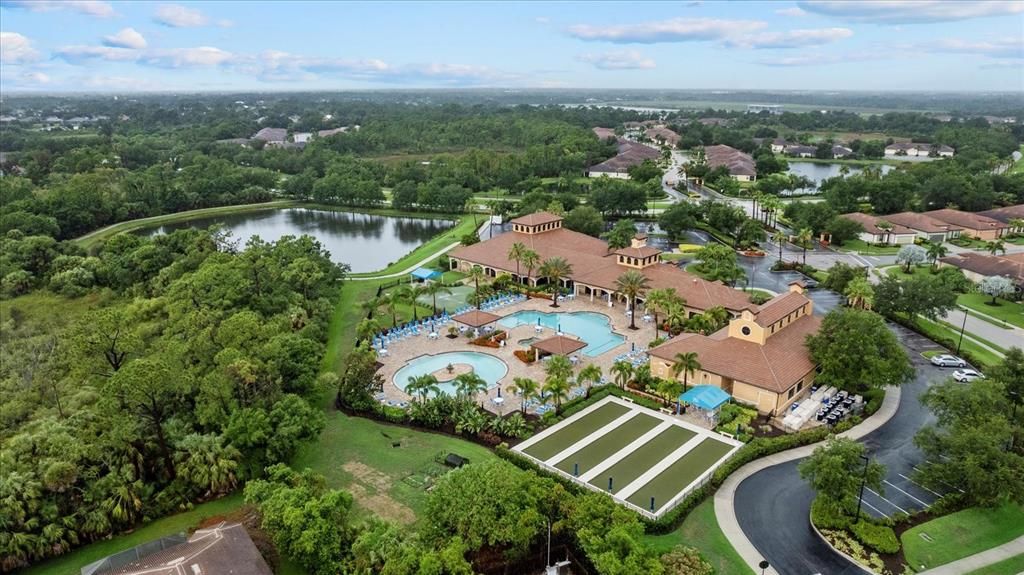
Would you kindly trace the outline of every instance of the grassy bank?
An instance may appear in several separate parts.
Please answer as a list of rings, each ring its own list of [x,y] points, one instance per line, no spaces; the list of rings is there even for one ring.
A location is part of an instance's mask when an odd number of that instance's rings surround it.
[[[431,214],[398,212],[390,210],[382,210],[375,212],[384,215],[411,217],[440,217],[458,219],[458,224],[428,241],[385,268],[374,272],[351,274],[351,277],[373,277],[395,273],[402,271],[426,258],[432,254],[458,241],[464,235],[473,232],[476,226],[472,215],[435,215]],[[482,223],[483,218],[477,216],[477,223]]]
[[[997,298],[997,305],[990,305],[992,297],[979,293],[961,294],[957,300],[958,304],[985,315],[1024,329],[1024,304],[1003,299]]]
[[[923,523],[904,532],[901,537],[907,562],[913,569],[933,568],[999,546],[1024,534],[1024,509],[1019,505],[1008,503],[996,508],[970,508]],[[926,535],[930,541],[921,535]]]
[[[969,572],[967,575],[1019,575],[1024,572],[1024,553],[977,570]]]
[[[843,252],[855,252],[868,255],[894,255],[899,251],[899,247],[887,246],[877,246],[869,244],[859,239],[845,241],[842,246],[836,246],[837,250]]]
[[[740,556],[733,548],[719,527],[715,516],[713,498],[709,497],[689,514],[678,529],[663,535],[645,535],[643,539],[659,554],[667,552],[677,545],[686,545],[698,549],[704,558],[712,564],[716,575],[753,575],[753,570],[745,564]]]
[[[941,344],[944,340],[951,343],[950,350],[954,352],[960,337],[959,332],[942,324],[934,322],[919,316],[916,321],[919,330],[930,339]],[[969,353],[983,365],[977,367],[990,368],[1002,362],[1002,357],[982,347],[965,335],[960,348]],[[996,346],[985,341],[991,348]]]

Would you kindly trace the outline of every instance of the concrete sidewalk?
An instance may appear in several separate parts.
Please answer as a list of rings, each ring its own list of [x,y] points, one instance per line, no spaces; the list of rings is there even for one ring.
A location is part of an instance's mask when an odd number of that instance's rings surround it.
[[[962,575],[1019,555],[1024,554],[1024,535],[1000,546],[985,551],[920,573],[920,575]]]
[[[735,512],[734,501],[736,489],[746,478],[764,469],[786,462],[807,457],[824,442],[820,442],[767,456],[749,463],[730,475],[714,495],[714,503],[716,518],[723,533],[748,566],[756,566],[763,558],[747,537],[740,526]],[[888,388],[882,405],[877,412],[858,425],[838,436],[853,439],[859,439],[876,430],[890,420],[898,410],[901,396],[901,391],[899,387]],[[780,575],[774,568],[770,567],[765,571],[765,575]]]
[[[1024,330],[1008,323],[1009,328],[1002,328],[965,312],[961,306],[945,315],[944,320],[951,325],[956,327],[958,332],[960,327],[964,325],[964,319],[966,314],[966,326],[965,331],[967,335],[975,335],[1006,349],[1024,346]],[[1002,356],[997,350],[990,350]]]

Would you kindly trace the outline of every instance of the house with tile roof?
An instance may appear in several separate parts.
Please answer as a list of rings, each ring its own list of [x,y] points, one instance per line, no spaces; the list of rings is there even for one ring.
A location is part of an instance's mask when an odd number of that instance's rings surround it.
[[[676,354],[696,352],[701,368],[687,377],[689,385],[711,385],[723,389],[737,401],[755,407],[761,414],[782,414],[789,406],[807,393],[814,381],[816,367],[805,344],[806,337],[819,329],[822,319],[813,315],[813,303],[805,294],[801,282],[793,282],[788,293],[778,295],[761,306],[743,311],[720,330],[710,335],[683,333],[650,350],[652,375],[663,378],[683,377],[672,374]]]
[[[750,155],[726,145],[714,145],[705,147],[705,157],[709,168],[714,169],[721,166],[726,167],[733,178],[739,181],[754,181],[756,177],[755,162]]]
[[[1019,291],[1024,291],[1024,253],[1005,254],[996,256],[974,252],[962,252],[939,260],[940,267],[946,266],[955,267],[961,270],[967,278],[975,282],[979,282],[990,277],[1002,276],[1011,280]]]
[[[979,212],[978,215],[994,219],[1009,225],[1008,233],[1024,233],[1024,225],[1020,225],[1018,222],[1024,221],[1024,204],[1007,206],[985,211]]]
[[[976,213],[946,208],[924,212],[924,215],[962,229],[965,235],[983,240],[989,241],[997,239],[1008,233],[1009,225],[999,220]]]
[[[862,230],[858,235],[859,239],[869,244],[904,245],[913,244],[917,235],[915,231],[907,227],[889,221],[887,217],[878,217],[858,212],[841,214],[842,218],[861,224]]]
[[[625,302],[626,298],[616,291],[616,281],[625,271],[638,270],[648,278],[651,289],[674,288],[685,301],[688,314],[693,315],[720,305],[733,315],[757,308],[744,293],[719,282],[711,282],[685,271],[678,266],[660,261],[660,250],[647,245],[647,237],[639,233],[626,248],[611,250],[605,241],[562,227],[563,217],[547,212],[538,212],[511,220],[512,231],[469,246],[460,246],[449,252],[450,269],[466,272],[479,265],[489,277],[507,273],[520,283],[533,286],[544,285],[548,279],[539,276],[539,269],[526,269],[508,257],[511,247],[518,242],[537,253],[542,261],[554,257],[564,258],[573,267],[570,276],[562,280],[562,287],[568,292],[595,302]]]
[[[963,231],[961,227],[945,222],[921,213],[913,212],[902,212],[883,216],[885,220],[893,224],[902,226],[914,230],[918,237],[933,243],[941,243],[959,237]]]
[[[628,169],[640,164],[647,160],[656,161],[661,157],[661,152],[649,146],[619,138],[617,155],[605,161],[588,168],[587,177],[599,177],[604,176],[616,178],[629,179]]]

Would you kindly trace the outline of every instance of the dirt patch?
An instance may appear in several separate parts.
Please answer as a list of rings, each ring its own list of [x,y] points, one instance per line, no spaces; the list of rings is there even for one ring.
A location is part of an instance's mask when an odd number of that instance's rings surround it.
[[[415,520],[415,514],[410,508],[396,501],[388,495],[393,483],[391,477],[369,466],[357,461],[349,461],[343,465],[343,469],[354,477],[354,482],[347,487],[357,504],[384,519],[403,524],[412,524]]]

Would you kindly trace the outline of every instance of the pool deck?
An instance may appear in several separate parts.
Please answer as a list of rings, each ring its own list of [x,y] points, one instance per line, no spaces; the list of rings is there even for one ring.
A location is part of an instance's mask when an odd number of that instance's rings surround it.
[[[425,335],[413,336],[388,345],[388,355],[378,359],[383,365],[380,372],[384,380],[384,395],[386,400],[409,401],[411,397],[395,385],[393,380],[395,373],[411,360],[421,355],[460,351],[466,351],[490,354],[504,361],[508,367],[507,375],[499,382],[504,402],[499,405],[494,402],[498,386],[476,397],[486,409],[495,413],[506,414],[521,408],[521,399],[508,390],[515,377],[527,377],[542,383],[545,377],[543,362],[527,365],[513,355],[515,349],[529,349],[514,342],[536,336],[535,325],[523,325],[508,330],[508,344],[503,348],[489,348],[470,344],[469,339],[462,335],[454,339],[447,338],[447,324],[439,330],[440,337],[433,341]],[[637,318],[637,330],[629,330],[629,319],[622,304],[616,304],[610,308],[604,303],[591,303],[587,298],[560,301],[558,308],[552,308],[550,300],[534,299],[488,311],[503,317],[519,311],[530,310],[545,312],[565,312],[586,311],[602,313],[610,318],[612,330],[626,338],[623,343],[598,356],[591,357],[578,353],[580,360],[576,371],[590,363],[600,367],[606,379],[612,380],[610,369],[616,356],[630,351],[633,343],[638,350],[646,350],[655,336],[654,324]],[[540,338],[554,336],[554,330],[545,328]]]

